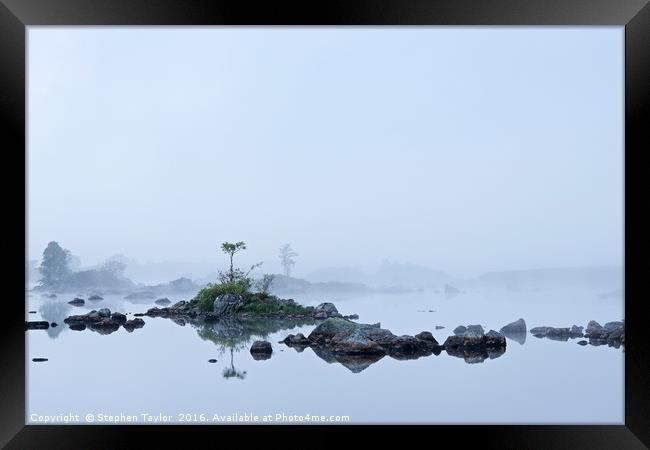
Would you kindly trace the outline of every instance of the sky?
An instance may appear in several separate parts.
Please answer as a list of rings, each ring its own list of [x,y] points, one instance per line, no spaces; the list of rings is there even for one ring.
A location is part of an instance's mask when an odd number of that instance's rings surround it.
[[[463,276],[498,270],[623,264],[623,27],[366,27],[203,27],[28,27],[28,144],[27,153],[28,259],[39,259],[47,243],[54,239],[90,266],[118,252],[140,261],[226,263],[218,248],[222,241],[245,241],[249,248],[239,256],[242,265],[264,260],[266,271],[279,271],[278,247],[287,242],[298,252],[295,276],[323,267],[346,266],[374,269],[384,259],[423,265]]]

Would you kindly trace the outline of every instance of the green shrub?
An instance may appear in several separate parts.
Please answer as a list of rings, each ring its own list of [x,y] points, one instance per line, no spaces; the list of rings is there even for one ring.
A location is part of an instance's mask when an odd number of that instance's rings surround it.
[[[237,281],[217,284],[210,284],[199,291],[193,301],[202,311],[212,311],[214,300],[219,296],[225,294],[234,294],[243,296],[247,295],[250,288],[250,280],[246,279],[242,279]]]

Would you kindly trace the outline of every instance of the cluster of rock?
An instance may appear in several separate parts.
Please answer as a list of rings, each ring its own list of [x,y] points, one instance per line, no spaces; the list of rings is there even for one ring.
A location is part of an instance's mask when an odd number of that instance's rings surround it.
[[[503,355],[506,349],[506,339],[503,334],[494,330],[490,330],[486,333],[481,325],[470,325],[466,326],[459,326],[453,330],[454,335],[447,338],[443,344],[444,348],[448,355],[456,357],[463,358],[468,364],[480,363],[487,359],[494,359]]]
[[[128,321],[126,315],[118,312],[112,312],[107,308],[102,308],[97,311],[93,310],[86,314],[82,315],[74,315],[67,317],[64,321],[72,330],[81,331],[88,328],[101,334],[109,334],[118,330],[120,326],[130,332],[137,328],[142,328],[145,323],[141,318],[136,318]]]
[[[248,318],[252,317],[267,318],[289,318],[302,319],[306,318],[317,319],[337,318],[358,319],[358,315],[354,315],[344,316],[340,314],[334,304],[326,302],[314,307],[305,308],[306,313],[257,313],[241,312],[245,304],[242,296],[233,294],[225,294],[216,298],[214,302],[212,311],[202,311],[195,303],[184,301],[180,301],[168,307],[154,307],[147,310],[143,315],[151,317],[158,317],[176,319],[201,319],[207,321],[212,321],[224,317],[235,317]],[[279,299],[278,301],[289,306],[299,306],[293,299]]]
[[[308,347],[323,349],[334,355],[389,355],[398,359],[408,359],[440,353],[441,347],[429,331],[424,331],[414,336],[403,335],[397,336],[387,329],[382,329],[380,324],[360,324],[341,318],[329,318],[320,324],[306,337],[302,334],[290,334],[281,342],[291,347]]]
[[[589,344],[594,346],[603,345],[607,345],[617,348],[625,344],[624,321],[615,321],[606,323],[603,327],[597,322],[591,319],[586,328],[580,326],[574,325],[569,328],[557,328],[545,326],[532,328],[530,331],[535,337],[542,338],[547,338],[562,341],[567,341],[570,339],[583,338],[588,338],[589,341],[583,340],[577,343],[584,345]]]
[[[624,321],[615,321],[606,323],[602,326],[597,322],[592,320],[588,324],[584,336],[588,338],[591,345],[606,345],[617,348],[621,345],[625,345],[625,328]]]

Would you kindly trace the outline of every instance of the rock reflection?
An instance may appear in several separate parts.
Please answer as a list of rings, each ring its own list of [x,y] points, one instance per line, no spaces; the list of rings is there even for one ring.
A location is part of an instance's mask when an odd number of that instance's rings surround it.
[[[446,352],[450,356],[461,358],[468,364],[473,364],[482,363],[488,359],[495,359],[505,354],[506,348],[504,345],[504,347],[488,348],[483,347],[473,348],[446,348]]]

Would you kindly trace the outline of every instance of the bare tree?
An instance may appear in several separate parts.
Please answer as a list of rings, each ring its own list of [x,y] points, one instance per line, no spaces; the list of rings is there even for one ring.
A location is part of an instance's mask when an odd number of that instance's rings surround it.
[[[281,263],[284,269],[284,272],[287,277],[290,276],[290,272],[295,263],[294,257],[299,255],[291,247],[289,243],[283,245],[280,249],[280,255]]]

